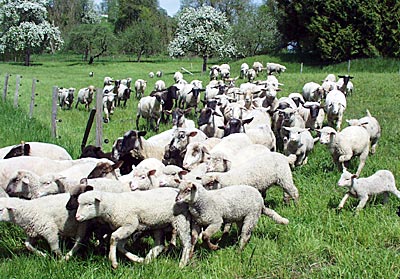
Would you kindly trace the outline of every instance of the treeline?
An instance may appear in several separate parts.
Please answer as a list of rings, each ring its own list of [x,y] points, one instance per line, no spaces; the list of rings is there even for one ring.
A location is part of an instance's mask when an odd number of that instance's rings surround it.
[[[204,5],[211,6],[218,11],[223,12],[232,28],[236,52],[234,57],[243,57],[287,51],[309,56],[319,63],[327,63],[344,61],[350,59],[366,57],[400,57],[400,0],[349,0],[345,1],[329,0],[265,0],[261,3],[256,4],[249,0],[180,0],[181,10],[187,7],[198,8]],[[96,57],[115,54],[125,54],[133,60],[139,61],[145,56],[168,55],[168,45],[173,40],[177,26],[177,17],[170,17],[164,9],[160,8],[157,0],[103,0],[96,4],[91,0],[53,0],[49,2],[42,0],[33,0],[31,2],[41,2],[46,5],[48,22],[59,28],[64,43],[60,51],[82,55],[82,60],[92,63]],[[30,51],[49,51],[49,47],[45,48],[38,44],[31,46],[28,41],[20,50],[15,47],[18,43],[10,44],[10,38],[17,37],[12,34],[7,38],[2,39],[2,44],[9,47],[3,56],[5,60],[16,60],[24,55],[28,65]],[[0,17],[0,27],[5,35],[8,31],[8,19],[4,16],[3,22]],[[56,51],[54,44],[49,43],[51,51]],[[21,21],[28,21],[21,16]]]

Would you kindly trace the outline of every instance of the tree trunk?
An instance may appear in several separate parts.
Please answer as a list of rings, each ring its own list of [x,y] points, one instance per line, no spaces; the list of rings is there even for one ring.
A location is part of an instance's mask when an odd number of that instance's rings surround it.
[[[203,73],[207,71],[207,65],[208,55],[203,55],[203,62],[202,71]]]
[[[27,48],[25,52],[25,60],[24,65],[26,66],[30,66],[30,60],[31,52],[29,48]]]

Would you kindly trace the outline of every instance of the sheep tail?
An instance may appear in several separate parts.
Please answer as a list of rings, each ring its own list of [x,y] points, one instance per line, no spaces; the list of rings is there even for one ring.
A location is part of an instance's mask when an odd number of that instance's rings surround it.
[[[275,211],[272,209],[268,208],[264,206],[263,209],[263,214],[269,217],[274,221],[279,224],[283,224],[287,225],[289,222],[289,220],[281,216]]]
[[[367,108],[366,111],[368,117],[372,117],[372,116],[369,110]]]

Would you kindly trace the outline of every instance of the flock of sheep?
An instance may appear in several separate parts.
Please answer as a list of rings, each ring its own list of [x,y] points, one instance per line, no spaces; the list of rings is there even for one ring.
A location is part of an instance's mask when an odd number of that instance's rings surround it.
[[[316,142],[326,145],[334,161],[343,172],[337,185],[349,189],[338,206],[341,210],[349,196],[360,199],[357,210],[362,210],[371,194],[392,193],[400,198],[393,174],[387,170],[381,170],[369,177],[359,177],[368,156],[375,153],[381,133],[379,122],[367,111],[367,115],[359,119],[347,120],[349,126],[340,130],[349,97],[354,91],[350,76],[328,75],[321,83],[306,82],[301,93],[292,93],[285,97],[276,97],[282,86],[277,77],[287,69],[281,64],[254,62],[252,69],[244,62],[238,78],[231,77],[229,64],[210,66],[210,82],[204,88],[200,80],[185,81],[181,72],[175,72],[173,85],[166,87],[162,80],[157,81],[152,92],[145,97],[146,81],[138,79],[135,83],[136,96],[139,100],[136,125],[138,129],[128,131],[115,141],[112,152],[106,153],[93,146],[86,146],[80,159],[73,160],[66,150],[59,146],[45,143],[28,142],[0,149],[0,205],[0,220],[15,223],[24,229],[27,235],[25,245],[27,249],[41,255],[46,255],[34,247],[34,239],[41,236],[49,243],[51,251],[61,257],[59,235],[75,239],[73,247],[64,257],[67,261],[93,235],[108,251],[112,267],[118,268],[117,250],[134,262],[150,262],[164,250],[166,244],[177,246],[178,237],[182,248],[180,267],[187,265],[195,250],[197,240],[202,239],[211,250],[219,249],[212,236],[223,228],[224,233],[229,232],[232,223],[236,223],[240,232],[239,250],[246,246],[262,214],[279,224],[287,225],[290,221],[263,203],[268,189],[273,186],[281,187],[285,204],[299,200],[300,194],[293,180],[292,170],[307,163],[308,157]],[[104,81],[103,95],[105,119],[120,102],[129,100],[131,79],[116,81],[107,77]],[[154,246],[143,258],[124,248],[128,240],[135,240],[149,234],[154,238]],[[145,139],[146,132],[139,129],[140,116],[148,121],[148,128],[158,130],[161,119],[172,124],[170,129]],[[94,91],[93,86],[79,90],[77,105],[82,102],[88,110]],[[72,102],[68,97],[72,89],[60,89],[60,106],[71,106]],[[349,173],[348,164],[355,157],[359,157],[360,164],[355,174]],[[197,116],[197,123],[185,117],[191,111]],[[239,86],[234,85],[239,78],[249,80]],[[267,79],[262,79],[262,71],[267,71]],[[156,76],[161,77],[162,73],[157,71]]]

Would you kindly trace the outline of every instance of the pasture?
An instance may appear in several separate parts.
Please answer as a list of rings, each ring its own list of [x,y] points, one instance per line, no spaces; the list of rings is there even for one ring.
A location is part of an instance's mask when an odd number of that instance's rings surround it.
[[[294,180],[300,194],[299,204],[290,206],[283,204],[281,190],[273,188],[268,192],[266,200],[275,210],[290,221],[288,226],[277,225],[264,216],[260,220],[247,246],[241,254],[236,250],[237,230],[233,228],[228,237],[222,239],[219,250],[213,252],[201,244],[196,248],[194,257],[186,268],[178,268],[180,248],[168,251],[148,265],[131,263],[119,256],[120,267],[112,271],[108,258],[91,249],[84,249],[68,262],[58,260],[50,256],[45,258],[30,254],[24,247],[24,234],[20,228],[0,222],[0,278],[263,278],[398,278],[400,274],[400,220],[396,213],[400,201],[391,195],[389,202],[383,205],[381,197],[371,199],[358,215],[353,214],[358,201],[350,198],[341,212],[337,212],[336,208],[346,191],[336,185],[341,174],[334,165],[326,146],[317,143],[309,157],[308,164],[293,170]],[[0,101],[0,147],[16,144],[22,141],[42,141],[56,143],[66,148],[75,159],[79,156],[81,143],[89,114],[82,106],[68,110],[58,110],[57,138],[52,138],[50,132],[52,86],[82,88],[91,84],[101,88],[105,75],[119,79],[130,77],[134,80],[141,78],[148,81],[146,93],[151,91],[157,78],[148,78],[148,72],[161,70],[164,74],[162,78],[168,86],[173,84],[173,73],[183,67],[192,72],[193,76],[183,72],[185,80],[200,79],[204,86],[209,82],[208,73],[201,74],[201,59],[177,59],[159,58],[138,63],[130,62],[118,57],[113,59],[97,61],[91,65],[60,56],[34,57],[34,65],[28,68],[15,63],[0,63],[0,93],[2,94],[5,73],[11,74],[6,102]],[[351,60],[350,73],[354,78],[355,93],[349,97],[344,119],[362,118],[367,108],[378,120],[382,128],[382,135],[375,154],[368,158],[361,176],[368,176],[380,169],[390,169],[394,174],[399,186],[400,170],[400,130],[398,105],[400,82],[399,61],[385,59]],[[246,62],[251,66],[254,61],[282,63],[287,67],[287,71],[278,77],[283,89],[277,96],[286,96],[292,92],[300,92],[304,84],[309,81],[320,82],[328,73],[347,74],[347,63],[323,67],[303,63],[303,72],[300,74],[300,63],[277,57],[258,56],[230,62],[232,77],[238,76],[241,63]],[[126,108],[117,108],[109,123],[103,125],[103,138],[110,140],[102,148],[110,152],[113,140],[135,127],[137,101],[133,93]],[[28,118],[32,78],[38,79],[33,118]],[[142,256],[152,243],[149,238],[131,245],[131,249]],[[18,108],[13,107],[16,74],[22,75]],[[87,144],[95,144],[94,125]],[[355,172],[359,161],[353,160],[349,169]],[[209,65],[220,64],[225,61],[210,60]],[[159,131],[167,129],[171,126],[162,124]],[[155,133],[148,132],[147,138]],[[88,76],[92,70],[95,76]],[[48,249],[44,243],[41,249]],[[142,128],[146,123],[141,119]],[[237,85],[244,81],[238,80]]]

